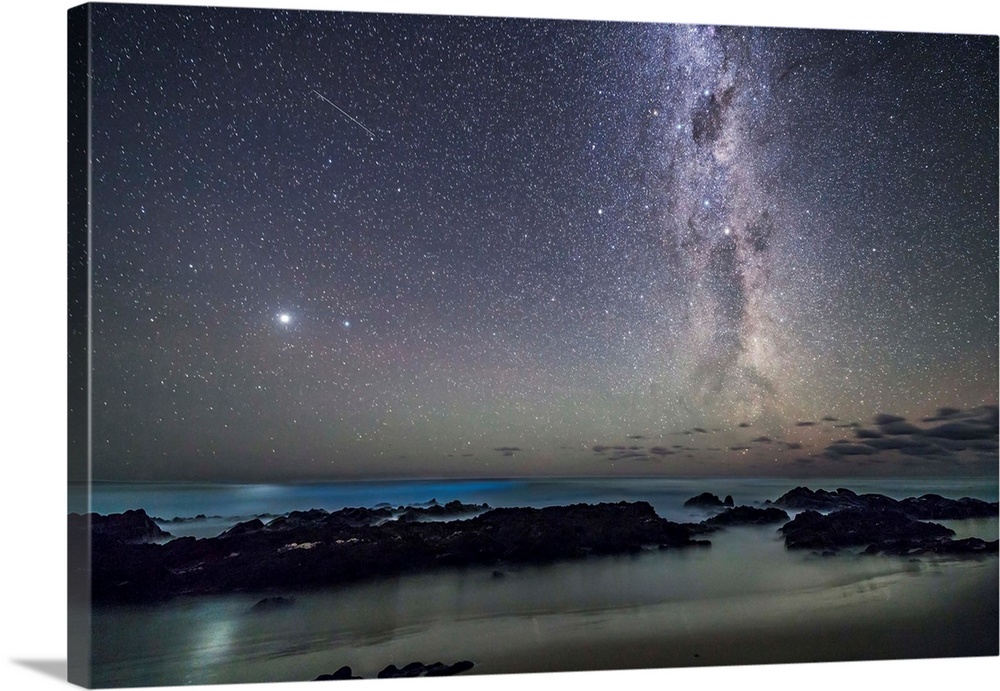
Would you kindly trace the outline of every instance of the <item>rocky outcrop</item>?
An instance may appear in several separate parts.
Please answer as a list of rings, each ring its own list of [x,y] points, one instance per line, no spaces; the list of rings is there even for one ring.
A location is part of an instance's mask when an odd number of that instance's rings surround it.
[[[899,503],[901,509],[908,515],[921,520],[948,520],[997,517],[998,513],[998,502],[992,503],[966,497],[956,500],[948,499],[935,494],[927,494],[920,497],[903,499]]]
[[[68,513],[68,526],[71,535],[85,535],[89,527],[94,541],[111,541],[131,544],[160,541],[172,537],[170,533],[163,530],[149,517],[143,509],[137,509],[118,514],[101,515],[94,513],[84,514]]]
[[[773,502],[769,500],[765,504],[772,504],[783,509],[792,510],[830,511],[858,506],[858,495],[850,490],[841,488],[831,492],[821,489],[813,491],[806,487],[797,487],[783,495]]]
[[[377,678],[381,679],[388,678],[399,678],[425,676],[431,677],[436,676],[451,676],[472,669],[475,665],[470,661],[461,661],[450,665],[445,665],[441,662],[437,662],[430,665],[425,665],[419,662],[415,662],[408,664],[401,669],[391,664],[378,673]]]
[[[965,497],[957,500],[945,498],[935,494],[927,494],[920,497],[898,500],[879,494],[858,494],[848,489],[841,488],[831,492],[821,489],[813,491],[805,487],[798,487],[783,495],[773,502],[774,506],[791,510],[810,510],[823,512],[847,509],[875,509],[896,510],[912,518],[920,520],[943,520],[994,517],[998,515],[998,503]]]
[[[591,505],[583,504],[562,507],[494,509],[468,520],[412,522],[387,520],[376,524],[369,523],[377,510],[324,511],[294,512],[260,527],[250,526],[207,539],[181,538],[162,544],[134,544],[94,540],[92,555],[94,600],[147,600],[183,594],[279,590],[320,586],[449,566],[498,565],[509,563],[539,563],[591,555],[637,552],[647,545],[671,548],[702,544],[692,540],[689,528],[660,518],[647,502]]]
[[[398,520],[402,521],[439,520],[446,518],[455,518],[480,514],[490,509],[489,504],[464,504],[456,500],[442,505],[433,500],[429,506],[421,507],[410,507],[406,509],[398,516]]]
[[[847,547],[865,547],[868,552],[908,553],[928,550],[950,539],[955,533],[950,529],[935,523],[917,521],[896,509],[877,509],[849,508],[824,515],[814,511],[804,511],[778,530],[784,535],[786,548],[834,551]]]
[[[376,675],[378,679],[393,678],[450,676],[473,669],[474,665],[472,661],[462,661],[449,665],[438,662],[427,665],[417,662],[410,663],[399,669],[391,663]],[[333,673],[320,675],[313,681],[362,679],[362,677],[353,675],[353,669],[349,666],[343,666]]]
[[[684,502],[683,506],[689,508],[720,509],[726,506],[725,502],[716,495],[704,491],[703,493],[689,499]],[[732,497],[726,497],[731,500]]]
[[[859,495],[845,488],[830,492],[799,487],[762,508],[746,506],[724,509],[726,503],[708,492],[685,502],[719,511],[716,516],[695,524],[678,524],[659,517],[648,502],[585,504],[539,508],[498,508],[455,502],[419,506],[410,519],[393,520],[407,509],[387,507],[299,511],[265,522],[255,519],[241,523],[212,539],[179,538],[163,542],[168,536],[141,509],[109,516],[69,514],[71,544],[85,543],[91,526],[92,598],[97,601],[148,601],[184,594],[240,592],[269,593],[324,586],[446,567],[482,566],[495,569],[492,578],[501,578],[506,565],[549,562],[598,555],[629,554],[653,547],[665,549],[710,545],[709,541],[693,539],[729,526],[785,523],[780,529],[788,549],[810,549],[828,553],[855,547],[869,553],[975,555],[997,553],[996,541],[954,540],[951,530],[928,520],[996,516],[998,504],[972,499],[951,500],[935,495],[899,500],[875,494]],[[783,508],[801,511],[791,522]],[[283,599],[271,598],[260,602],[262,609]]]
[[[337,680],[341,680],[362,679],[362,677],[354,676],[352,668],[349,666],[343,666],[331,674],[323,674],[317,677],[314,681]]]

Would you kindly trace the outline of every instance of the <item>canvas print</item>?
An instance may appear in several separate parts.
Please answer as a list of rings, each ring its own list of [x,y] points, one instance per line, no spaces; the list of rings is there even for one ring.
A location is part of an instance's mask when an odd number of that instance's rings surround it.
[[[94,687],[301,681],[998,655],[998,42],[996,36],[113,4],[97,3],[69,10],[69,680]]]

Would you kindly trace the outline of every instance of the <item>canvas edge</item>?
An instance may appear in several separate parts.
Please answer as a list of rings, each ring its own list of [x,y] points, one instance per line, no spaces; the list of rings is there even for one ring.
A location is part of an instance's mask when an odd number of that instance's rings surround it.
[[[68,511],[89,514],[90,496],[90,274],[90,172],[91,132],[90,91],[91,5],[81,5],[67,11],[67,358],[67,443]],[[67,682],[86,687],[91,686],[91,608],[90,527],[88,522],[75,523],[83,530],[67,530]],[[73,484],[82,485],[85,506],[77,505],[81,499],[72,492]]]

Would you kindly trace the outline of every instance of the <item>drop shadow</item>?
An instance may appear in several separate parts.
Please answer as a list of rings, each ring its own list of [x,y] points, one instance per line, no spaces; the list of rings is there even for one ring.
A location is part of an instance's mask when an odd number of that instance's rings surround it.
[[[21,666],[35,671],[47,676],[63,681],[67,681],[68,664],[66,659],[40,659],[36,660],[28,659],[13,659],[12,662]]]

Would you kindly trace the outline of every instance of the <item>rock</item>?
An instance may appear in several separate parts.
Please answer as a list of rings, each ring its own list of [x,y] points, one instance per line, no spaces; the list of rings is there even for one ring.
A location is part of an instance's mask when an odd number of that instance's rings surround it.
[[[954,531],[935,523],[916,521],[901,511],[893,509],[867,509],[851,508],[824,515],[811,510],[802,512],[778,530],[785,536],[786,549],[810,549],[820,551],[862,546],[869,552],[885,551],[901,553],[930,549],[954,535]]]
[[[840,488],[831,493],[821,489],[814,492],[804,487],[798,487],[775,500],[773,504],[787,509],[800,510],[831,511],[850,508],[867,509],[893,509],[919,520],[942,520],[993,517],[998,515],[998,503],[979,500],[966,497],[956,500],[945,498],[935,494],[927,494],[920,497],[897,500],[878,494],[868,494],[858,495],[850,490]]]
[[[442,505],[433,500],[428,507],[409,507],[399,516],[398,521],[417,521],[427,519],[435,520],[447,517],[470,516],[480,514],[490,509],[489,504],[464,504],[456,500]]]
[[[725,499],[723,501],[723,505],[727,507],[734,507],[735,505],[732,495],[727,495]]]
[[[820,489],[815,492],[806,487],[797,487],[783,495],[773,502],[774,505],[784,509],[799,510],[828,511],[855,506],[857,505],[857,495],[849,489],[841,489],[831,492]]]
[[[170,533],[163,530],[149,517],[143,509],[135,509],[119,514],[102,515],[94,513],[84,514],[68,513],[69,532],[73,533],[84,534],[89,527],[93,540],[111,540],[129,544],[159,541],[172,537]]]
[[[362,679],[362,677],[354,676],[351,666],[343,666],[332,674],[324,674],[317,677],[314,681],[337,680]]]
[[[717,496],[707,492],[706,492],[684,501],[683,507],[708,508],[721,508],[725,506],[724,502]]]
[[[589,504],[559,507],[494,509],[465,520],[367,522],[377,515],[370,510],[350,512],[294,512],[262,527],[252,524],[219,537],[203,539],[179,538],[164,544],[130,545],[105,540],[93,542],[93,600],[151,601],[183,594],[272,591],[326,586],[450,566],[497,566],[501,564],[545,563],[590,555],[636,553],[645,546],[676,548],[694,546],[691,528],[660,518],[648,502]]]
[[[784,511],[775,507],[761,508],[747,506],[733,507],[702,522],[710,526],[762,525],[781,522],[790,520],[788,514]]]
[[[377,677],[381,679],[390,678],[398,678],[424,676],[431,677],[455,675],[473,668],[475,664],[470,661],[461,661],[451,665],[446,665],[440,662],[427,665],[417,662],[410,663],[401,669],[391,664],[378,673]]]
[[[900,501],[900,508],[909,515],[915,518],[925,520],[946,520],[996,517],[998,513],[998,502],[992,503],[966,497],[956,500],[948,499],[935,494],[927,494],[917,498],[908,498]]]
[[[433,669],[429,668],[426,672],[426,676],[449,676],[470,670],[474,667],[474,663],[470,661],[459,661],[450,666],[445,666]]]

